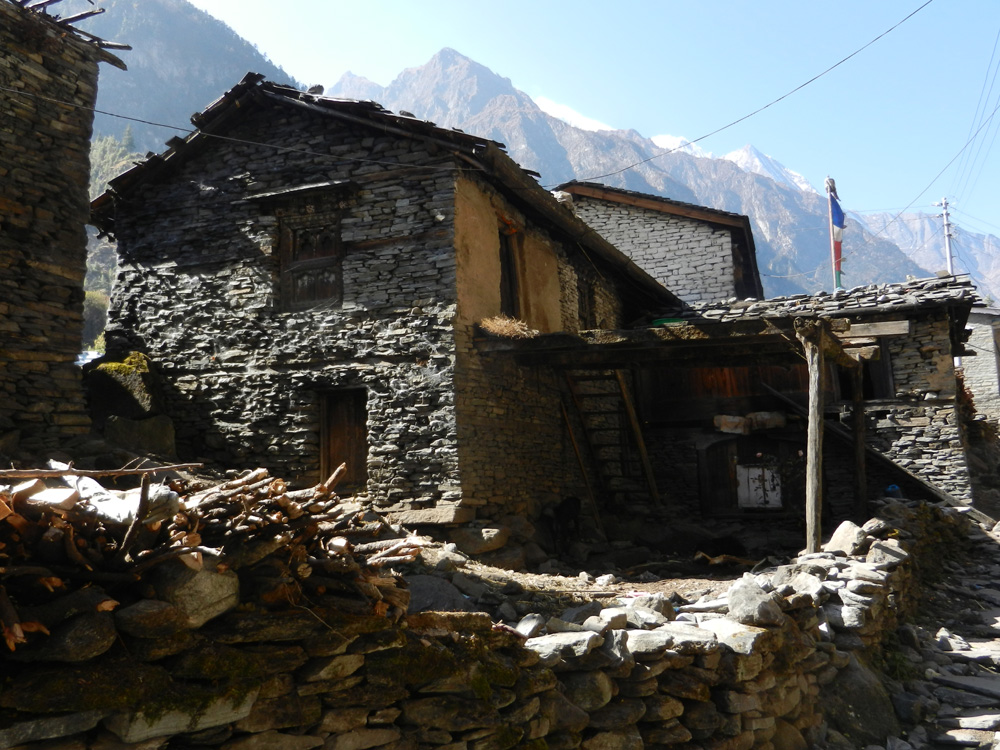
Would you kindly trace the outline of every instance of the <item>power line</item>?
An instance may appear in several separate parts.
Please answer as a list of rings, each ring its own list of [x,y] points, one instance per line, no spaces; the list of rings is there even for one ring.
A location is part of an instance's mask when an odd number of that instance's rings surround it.
[[[1000,31],[998,31],[991,54],[975,111],[969,129],[970,135],[976,126],[979,117],[986,112],[1000,66],[994,67],[998,44],[1000,40]],[[972,160],[967,161],[963,158],[956,181],[962,185],[959,189],[962,198],[965,194],[965,190],[982,146],[980,142],[980,147]],[[991,79],[990,73],[992,69],[993,74]],[[990,86],[987,91],[987,82]]]
[[[995,229],[1000,230],[1000,225],[992,224],[992,223],[970,214],[964,211],[953,206],[953,210],[971,219],[976,222],[995,228]],[[986,234],[990,234],[987,231]]]
[[[1000,103],[999,103],[970,138],[928,184],[909,204],[877,233],[876,237],[885,233],[889,226],[896,222],[915,203],[926,193],[949,167],[954,163],[976,138],[981,131],[991,123],[993,118],[1000,109]]]
[[[619,174],[653,160],[680,150],[724,131],[752,117],[769,108],[801,90],[854,57],[894,30],[929,5],[934,0],[927,0],[924,3],[891,27],[861,47],[813,77],[779,97],[751,112],[725,125],[695,139],[687,140],[684,144],[646,158],[610,172],[585,178],[577,178],[583,181],[592,181]]]

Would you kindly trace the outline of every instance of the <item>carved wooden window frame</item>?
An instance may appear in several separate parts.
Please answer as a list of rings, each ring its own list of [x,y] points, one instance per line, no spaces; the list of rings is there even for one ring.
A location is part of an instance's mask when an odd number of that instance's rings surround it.
[[[343,303],[343,274],[344,244],[341,237],[341,210],[317,212],[291,213],[280,217],[279,239],[281,292],[282,308],[290,311],[307,309],[318,305],[338,307]]]

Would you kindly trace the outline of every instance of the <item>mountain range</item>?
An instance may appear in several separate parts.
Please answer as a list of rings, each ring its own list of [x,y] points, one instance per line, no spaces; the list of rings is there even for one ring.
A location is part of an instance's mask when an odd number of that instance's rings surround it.
[[[658,136],[656,142],[633,130],[585,130],[547,112],[508,79],[452,49],[443,49],[422,66],[405,69],[386,87],[349,72],[325,92],[327,96],[374,100],[387,108],[505,143],[509,154],[525,168],[539,172],[541,184],[551,187],[572,179],[587,180],[748,215],[752,223],[765,293],[769,296],[832,289],[826,196],[818,193],[806,179],[751,146],[715,159],[694,145],[671,150],[672,143]],[[224,24],[182,0],[105,0],[106,13],[80,24],[81,28],[108,40],[131,44],[134,50],[120,53],[130,68],[128,73],[102,67],[97,108],[152,122],[186,127],[191,113],[201,110],[251,69],[279,82],[302,86]],[[927,276],[944,267],[940,219],[921,215],[863,217],[849,212],[844,239],[844,279],[847,286],[904,280],[908,276]],[[963,235],[961,267],[969,270],[985,295],[1000,298],[1000,241],[992,235]],[[176,131],[150,124],[99,116],[94,132],[121,135],[128,126],[138,148],[159,152]]]

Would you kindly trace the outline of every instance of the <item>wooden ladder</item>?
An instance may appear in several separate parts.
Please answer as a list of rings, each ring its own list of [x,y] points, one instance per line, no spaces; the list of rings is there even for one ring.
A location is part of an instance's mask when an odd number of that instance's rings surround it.
[[[566,371],[565,375],[570,394],[584,432],[584,437],[597,471],[603,493],[606,498],[619,498],[646,499],[659,507],[661,502],[633,401],[622,370],[603,370],[599,371]]]

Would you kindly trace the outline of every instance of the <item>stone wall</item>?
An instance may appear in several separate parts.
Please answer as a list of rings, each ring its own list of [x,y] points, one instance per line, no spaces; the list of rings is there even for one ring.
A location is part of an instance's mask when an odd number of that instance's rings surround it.
[[[998,357],[997,337],[994,314],[973,312],[970,316],[969,327],[972,331],[965,348],[973,350],[975,356],[963,357],[961,366],[965,384],[972,394],[977,413],[993,419],[1000,419],[1000,363]]]
[[[891,363],[896,399],[889,403],[868,402],[865,406],[871,428],[868,434],[868,441],[902,466],[961,500],[972,501],[971,487],[960,422],[955,400],[957,385],[950,338],[950,323],[946,310],[932,316],[911,320],[910,335],[888,338],[886,348]]]
[[[7,2],[0,2],[0,86],[15,90],[4,94],[6,104],[0,116],[0,363],[0,454],[12,455],[19,447],[28,453],[55,446],[68,437],[89,432],[89,427],[76,359],[81,349],[83,288],[86,258],[85,226],[89,217],[89,145],[100,60],[121,63],[43,14],[31,12]]]
[[[681,299],[688,303],[724,300],[734,296],[735,275],[732,241],[729,231],[714,228],[705,223],[668,215],[657,211],[578,196],[573,196],[574,212],[606,239],[632,258],[639,266]]]
[[[940,559],[969,539],[970,524],[957,512],[892,500],[862,528],[845,524],[822,551],[738,580],[723,597],[675,607],[661,594],[582,604],[554,617],[537,616],[528,592],[507,587],[522,618],[513,629],[479,613],[411,613],[400,620],[362,611],[353,603],[310,586],[313,596],[299,608],[261,597],[262,584],[288,563],[264,560],[238,571],[185,572],[182,563],[149,579],[146,598],[111,611],[105,595],[60,623],[51,643],[66,643],[66,633],[76,633],[76,657],[83,642],[104,644],[97,652],[70,662],[55,648],[24,651],[33,658],[4,662],[7,679],[0,687],[0,747],[94,749],[128,746],[148,749],[213,746],[225,750],[466,748],[470,750],[547,747],[622,750],[693,742],[712,750],[785,750],[831,741],[837,731],[856,747],[883,741],[900,730],[891,702],[866,664],[880,655],[880,645],[918,601],[921,570],[936,570]],[[427,550],[424,562],[458,579],[456,555],[433,556]]]

